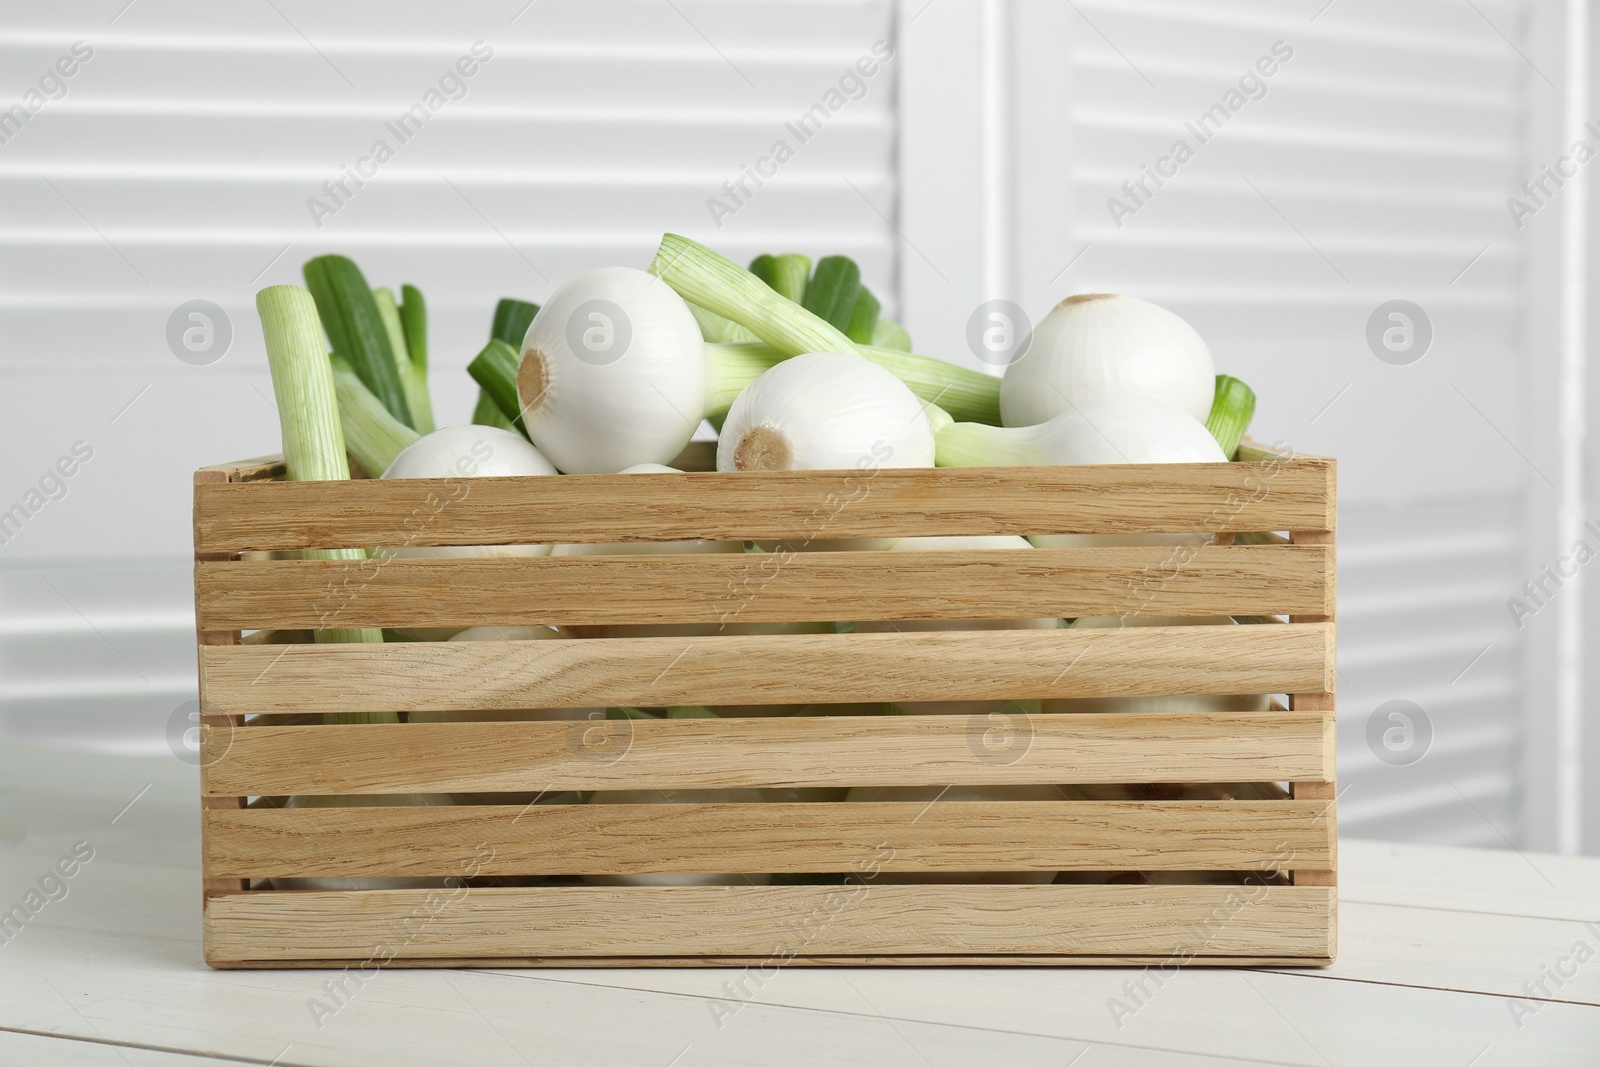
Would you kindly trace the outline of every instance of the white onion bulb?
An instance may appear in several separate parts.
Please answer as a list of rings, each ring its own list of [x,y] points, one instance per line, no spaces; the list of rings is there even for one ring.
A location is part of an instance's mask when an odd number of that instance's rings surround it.
[[[934,461],[933,432],[922,402],[894,374],[851,353],[809,353],[788,359],[762,374],[733,402],[719,438],[717,461],[718,471],[793,470],[873,470],[882,468],[931,467]]]
[[[1169,400],[1203,423],[1211,409],[1215,388],[1215,370],[1209,350],[1196,331],[1176,314],[1142,299],[1114,294],[1082,294],[1064,299],[1035,327],[1022,356],[1007,368],[1001,387],[1001,413],[1005,426],[1028,426],[1044,422],[1100,396],[1123,392],[1147,394]]]
[[[385,478],[464,478],[504,476],[555,476],[558,472],[532,444],[518,433],[488,426],[472,424],[444,427],[422,437],[400,452],[381,476]],[[547,556],[551,549],[547,544],[474,546],[406,546],[375,548],[371,553],[374,558],[450,558]],[[443,641],[460,630],[455,627],[413,627],[398,631],[407,638],[422,641]]]
[[[529,436],[561,471],[571,474],[613,473],[642,462],[669,462],[688,442],[706,413],[708,381],[707,356],[698,323],[680,296],[656,276],[634,268],[610,267],[581,274],[556,290],[534,318],[523,341],[518,378],[519,398]]]

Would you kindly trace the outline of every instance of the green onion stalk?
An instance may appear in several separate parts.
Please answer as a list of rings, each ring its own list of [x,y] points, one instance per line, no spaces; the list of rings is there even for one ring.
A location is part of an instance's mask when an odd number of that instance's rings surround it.
[[[1217,375],[1213,405],[1205,425],[1216,439],[1229,460],[1236,458],[1239,446],[1252,420],[1256,405],[1256,396],[1249,386],[1239,379],[1226,375]]]
[[[649,269],[689,302],[746,327],[758,336],[766,351],[738,345],[744,351],[729,356],[737,360],[780,359],[808,352],[854,353],[894,373],[924,402],[941,405],[955,420],[999,425],[999,379],[937,359],[892,349],[856,344],[835,326],[791,301],[750,273],[712,250],[680,235],[666,234]]]
[[[307,290],[291,285],[277,285],[258,292],[257,300],[280,423],[287,478],[292,481],[348,480],[349,470],[331,366],[323,343],[322,326],[315,301]],[[380,629],[317,629],[314,639],[320,643],[381,643]],[[303,554],[306,559],[360,560],[367,557],[364,549],[309,549]],[[395,722],[398,716],[389,713],[354,717],[332,716],[329,721]]]

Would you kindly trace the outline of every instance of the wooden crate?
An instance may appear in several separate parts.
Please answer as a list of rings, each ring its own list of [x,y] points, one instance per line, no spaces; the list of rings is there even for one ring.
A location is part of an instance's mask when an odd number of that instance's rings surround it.
[[[206,960],[216,967],[1020,964],[1327,964],[1335,950],[1334,462],[1249,449],[1230,464],[284,483],[274,458],[200,470],[195,483],[196,594],[200,669]],[[1028,551],[392,559],[384,564],[273,558],[281,550],[360,546],[1209,530],[1208,547],[1069,548]],[[1289,702],[1254,713],[820,716],[653,720],[415,722],[308,726],[315,713],[906,701],[1231,693],[1283,693]],[[308,644],[310,628],[1077,617],[1125,615],[1248,617],[1254,625],[365,644]],[[897,785],[1291,782],[1289,799],[902,803],[506,804],[504,794],[570,790]],[[1288,871],[1264,884],[903,884],[904,872]],[[571,876],[640,873],[846,874],[845,884],[597,886]],[[458,806],[283,808],[288,795],[471,794]],[[450,878],[441,889],[269,890],[268,877]]]

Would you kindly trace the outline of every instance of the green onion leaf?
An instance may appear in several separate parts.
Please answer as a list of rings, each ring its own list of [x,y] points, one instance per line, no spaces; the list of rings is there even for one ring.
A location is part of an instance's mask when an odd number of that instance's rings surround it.
[[[347,451],[370,477],[380,477],[401,451],[420,438],[417,432],[394,418],[362,383],[349,364],[342,356],[335,354],[331,357],[335,392]]]
[[[516,429],[526,435],[517,388],[518,356],[516,350],[502,340],[494,339],[469,363],[468,372]]]
[[[862,285],[859,289],[847,324],[844,329],[848,338],[858,344],[875,344],[874,332],[879,320],[881,306],[879,301],[866,286]]]
[[[831,255],[819,260],[806,290],[802,306],[842,332],[848,326],[860,286],[860,273],[857,264],[847,256]]]
[[[480,387],[478,398],[471,420],[474,424],[515,431],[515,427],[494,402],[487,392]]]
[[[495,309],[490,337],[502,341],[520,353],[528,328],[539,309],[539,305],[512,298],[501,298]]]
[[[411,426],[413,421],[391,342],[376,300],[359,268],[347,256],[325,255],[307,261],[303,267],[304,277],[333,350],[346,357],[362,381],[397,419]]]
[[[425,366],[417,364],[410,356],[399,309],[391,290],[379,286],[373,293],[389,342],[408,407],[412,415],[411,424],[421,434],[431,433],[434,429],[431,400],[428,391]]]
[[[1226,375],[1217,375],[1213,405],[1205,425],[1217,440],[1227,458],[1233,459],[1253,417],[1256,405],[1256,396],[1249,386],[1239,379]]]
[[[873,330],[871,343],[875,346],[909,352],[913,350],[910,335],[901,324],[892,320],[879,318]]]
[[[774,257],[775,261],[772,279],[770,283],[771,288],[786,298],[797,304],[803,303],[806,295],[812,266],[810,258],[801,254],[791,253]]]

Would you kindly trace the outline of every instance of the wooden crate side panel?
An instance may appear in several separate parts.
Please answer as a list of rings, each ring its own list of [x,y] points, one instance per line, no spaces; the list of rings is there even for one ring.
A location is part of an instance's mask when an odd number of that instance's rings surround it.
[[[1330,767],[1330,718],[1286,711],[1250,713],[871,716],[550,722],[417,723],[326,726],[246,726],[227,737],[213,733],[207,789],[226,795],[309,795],[563,791],[567,790],[981,784],[1084,784],[1150,782],[1256,782],[1316,779]]]
[[[660,474],[647,479],[600,476],[230,484],[196,486],[197,545],[212,551],[313,548],[713,539],[774,539],[1092,532],[1237,531],[1332,528],[1330,460],[1298,459],[1255,463],[781,472]]]
[[[197,566],[197,608],[207,628],[259,629],[388,626],[722,624],[926,619],[1012,619],[1097,616],[1206,616],[1331,613],[1331,550],[1323,546],[1140,547],[898,553],[850,552],[387,560],[254,560]]]
[[[352,711],[518,710],[530,708],[945,701],[1126,695],[1276,693],[1332,690],[1331,623],[1301,625],[921,632],[358,645],[251,645],[202,649],[207,712],[263,714]]]
[[[1102,967],[1119,968],[1170,967],[1174,961],[1170,955],[1050,955],[1028,954],[994,955],[949,955],[929,954],[910,956],[855,955],[714,956],[507,957],[394,959],[385,968],[559,968],[580,969],[717,967],[721,968],[759,967],[765,972],[776,966],[826,967]],[[1196,955],[1184,957],[1184,966],[1247,968],[1324,967],[1334,962],[1331,956],[1242,956]],[[207,958],[208,965],[219,970],[337,969],[357,961],[329,959],[313,960],[228,960]]]
[[[477,862],[482,876],[598,875],[654,873],[866,873],[943,872],[1183,870],[1278,870],[1291,858],[1310,867],[1332,863],[1332,833],[1325,805],[1310,801],[1097,802],[1064,800],[1008,802],[754,803],[571,804],[437,807],[248,809],[204,812],[209,832],[204,857],[208,872],[237,877],[444,877],[461,874],[464,862]]]
[[[207,957],[213,960],[278,960],[491,959],[508,957],[727,956],[835,955],[930,956],[970,954],[1172,955],[1325,957],[1333,891],[1327,888],[1242,886],[866,885],[854,886],[590,887],[243,893],[211,897],[204,916]]]

